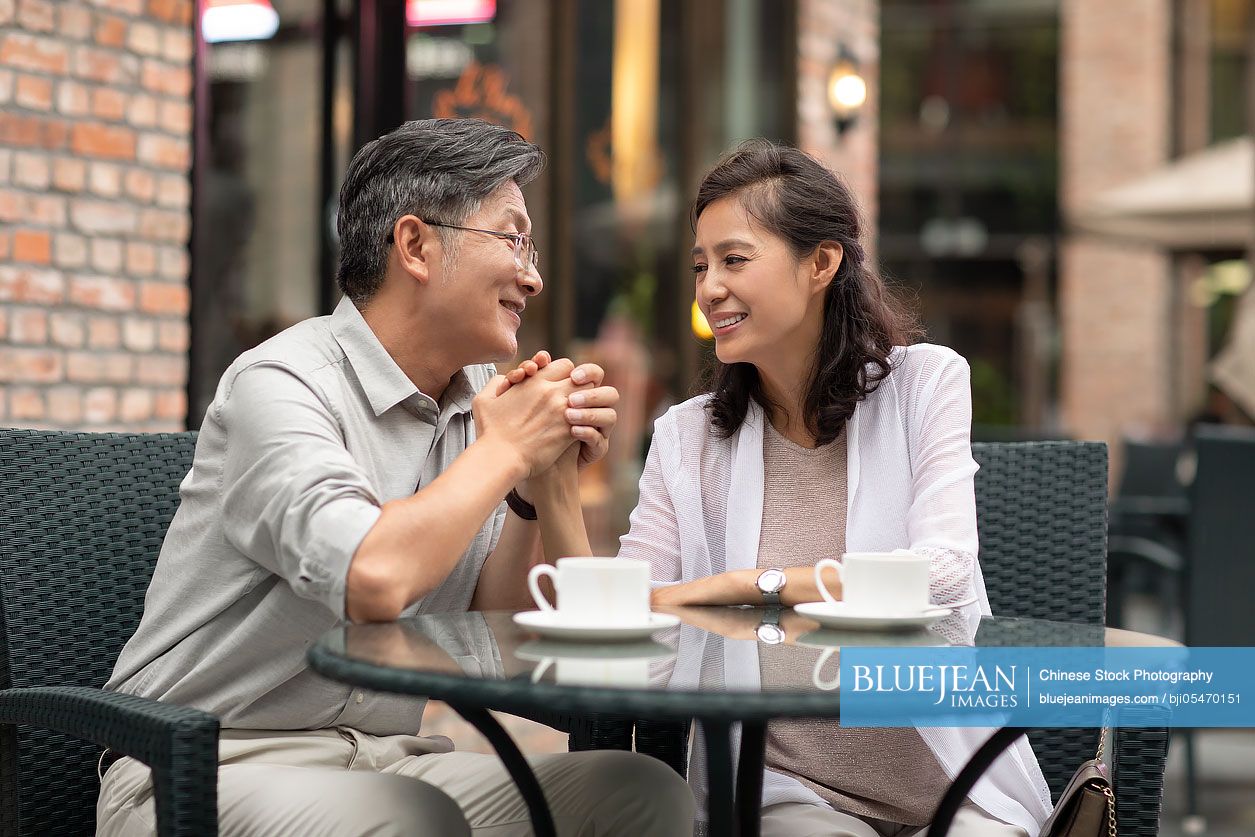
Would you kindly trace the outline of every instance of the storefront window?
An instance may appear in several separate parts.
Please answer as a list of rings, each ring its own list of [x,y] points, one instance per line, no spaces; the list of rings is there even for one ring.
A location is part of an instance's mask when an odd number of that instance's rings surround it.
[[[918,291],[929,337],[957,350],[972,362],[975,420],[980,434],[986,425],[1039,425],[1045,418],[1040,392],[1048,388],[1052,360],[1039,351],[1048,336],[1054,242],[1057,234],[1059,20],[1057,3],[1034,0],[946,0],[926,5],[904,0],[882,6],[880,256],[889,276]]]
[[[328,294],[324,293],[323,236],[331,217],[321,199],[320,168],[324,137],[337,149],[330,168],[341,172],[347,150],[347,86],[338,91],[341,130],[326,138],[323,131],[322,0],[286,0],[275,5],[280,25],[272,37],[258,40],[227,41],[205,44],[203,106],[199,124],[193,282],[190,426],[197,427],[222,373],[236,356],[298,321],[320,313]],[[347,66],[347,43],[337,60]]]
[[[269,40],[208,46],[208,107],[201,119],[206,152],[200,165],[198,238],[193,299],[193,422],[196,426],[223,370],[238,354],[301,319],[327,312],[333,303],[335,193],[352,148],[410,118],[477,117],[510,127],[545,148],[551,160],[546,174],[524,189],[547,288],[529,307],[520,334],[520,355],[543,349],[601,363],[622,397],[612,454],[583,481],[595,549],[611,550],[626,525],[653,420],[666,406],[690,395],[706,346],[689,327],[694,285],[686,254],[691,241],[687,210],[701,174],[722,150],[752,135],[790,141],[795,119],[796,36],[792,3],[772,0],[518,0],[342,4],[332,30],[339,45],[331,89],[323,90],[323,0],[274,2],[280,28]],[[371,50],[355,48],[354,32]]]
[[[547,175],[524,189],[543,259],[546,292],[530,305],[520,338],[521,355],[543,348],[602,364],[622,396],[610,457],[584,479],[585,507],[596,549],[614,551],[616,536],[625,530],[654,417],[669,404],[688,395],[700,346],[687,324],[693,281],[682,254],[691,245],[686,212],[700,170],[731,142],[756,135],[789,138],[793,103],[782,101],[781,77],[793,73],[787,58],[796,47],[780,4],[754,0],[703,0],[689,4],[644,0],[569,0],[555,4],[536,0],[499,0],[489,19],[465,23],[411,26],[407,34],[406,117],[475,116],[509,126],[542,145],[551,157]]]

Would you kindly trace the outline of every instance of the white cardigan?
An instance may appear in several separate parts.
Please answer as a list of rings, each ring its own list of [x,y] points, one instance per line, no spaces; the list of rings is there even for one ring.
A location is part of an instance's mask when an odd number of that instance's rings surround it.
[[[969,366],[958,354],[942,346],[920,344],[894,349],[891,372],[870,396],[859,403],[847,426],[847,551],[886,551],[905,547],[933,558],[930,583],[932,601],[941,604],[976,598],[965,610],[971,629],[990,609],[978,563],[973,461],[970,445],[971,406]],[[729,439],[720,439],[710,427],[706,394],[674,406],[658,421],[640,484],[640,497],[628,533],[621,540],[620,556],[651,561],[655,586],[756,566],[763,505],[763,410],[753,401],[741,428]],[[996,761],[969,795],[971,800],[992,816],[1036,834],[1051,811],[1049,791],[1028,742],[1022,738]],[[920,733],[949,777],[953,778],[992,731],[985,728],[919,728]],[[730,681],[750,687],[759,681],[756,642],[728,642],[725,663]],[[763,806],[789,801],[825,804],[816,794],[790,778],[768,771],[764,783]],[[674,683],[696,684],[701,663],[681,650],[674,669]]]

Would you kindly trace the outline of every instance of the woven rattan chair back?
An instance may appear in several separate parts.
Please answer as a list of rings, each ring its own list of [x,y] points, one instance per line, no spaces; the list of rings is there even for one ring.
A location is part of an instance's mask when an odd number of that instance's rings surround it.
[[[1061,644],[1101,644],[1103,636],[1106,573],[1107,447],[1102,442],[1050,441],[1044,442],[973,444],[973,456],[981,466],[975,481],[981,567],[993,615],[997,616],[1082,622],[1095,626],[1088,643],[1072,635],[1061,637]],[[1096,752],[1097,729],[1039,729],[1028,735],[1053,796],[1057,797],[1078,766]],[[990,637],[982,633],[982,644],[997,644]]]
[[[992,611],[995,615],[1104,624],[1108,463],[1104,442],[1051,441],[1047,442],[973,444],[973,455],[981,467],[975,478],[981,567]]]
[[[166,531],[179,501],[178,485],[191,467],[196,434],[103,434],[1,429],[0,438],[0,588],[0,688],[62,685],[103,686],[121,649],[139,623],[147,587]],[[0,736],[0,769],[9,774],[2,804],[9,816],[20,799],[21,834],[94,834],[98,747],[67,736],[20,726]]]

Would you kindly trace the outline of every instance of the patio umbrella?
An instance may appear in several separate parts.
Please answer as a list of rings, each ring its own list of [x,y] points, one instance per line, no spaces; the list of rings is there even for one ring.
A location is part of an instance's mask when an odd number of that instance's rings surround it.
[[[1255,141],[1245,135],[1180,158],[1136,180],[1100,193],[1068,218],[1075,229],[1135,242],[1185,250],[1246,249],[1255,237]]]

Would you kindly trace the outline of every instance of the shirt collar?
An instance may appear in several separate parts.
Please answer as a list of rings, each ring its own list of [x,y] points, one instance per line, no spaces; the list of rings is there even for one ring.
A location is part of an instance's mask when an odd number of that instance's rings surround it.
[[[331,330],[358,378],[374,413],[377,417],[398,404],[410,400],[415,407],[426,407],[434,413],[441,413],[453,408],[464,412],[469,411],[476,391],[465,369],[459,369],[452,377],[439,404],[418,388],[401,369],[383,346],[354,303],[346,295],[340,301],[331,317]]]
[[[400,368],[382,345],[353,302],[346,296],[341,299],[331,317],[332,332],[348,359],[376,416],[380,415],[392,407],[420,391]]]
[[[451,379],[442,398],[442,410],[456,410],[462,412],[469,412],[477,391],[468,373],[469,366],[458,370]]]

